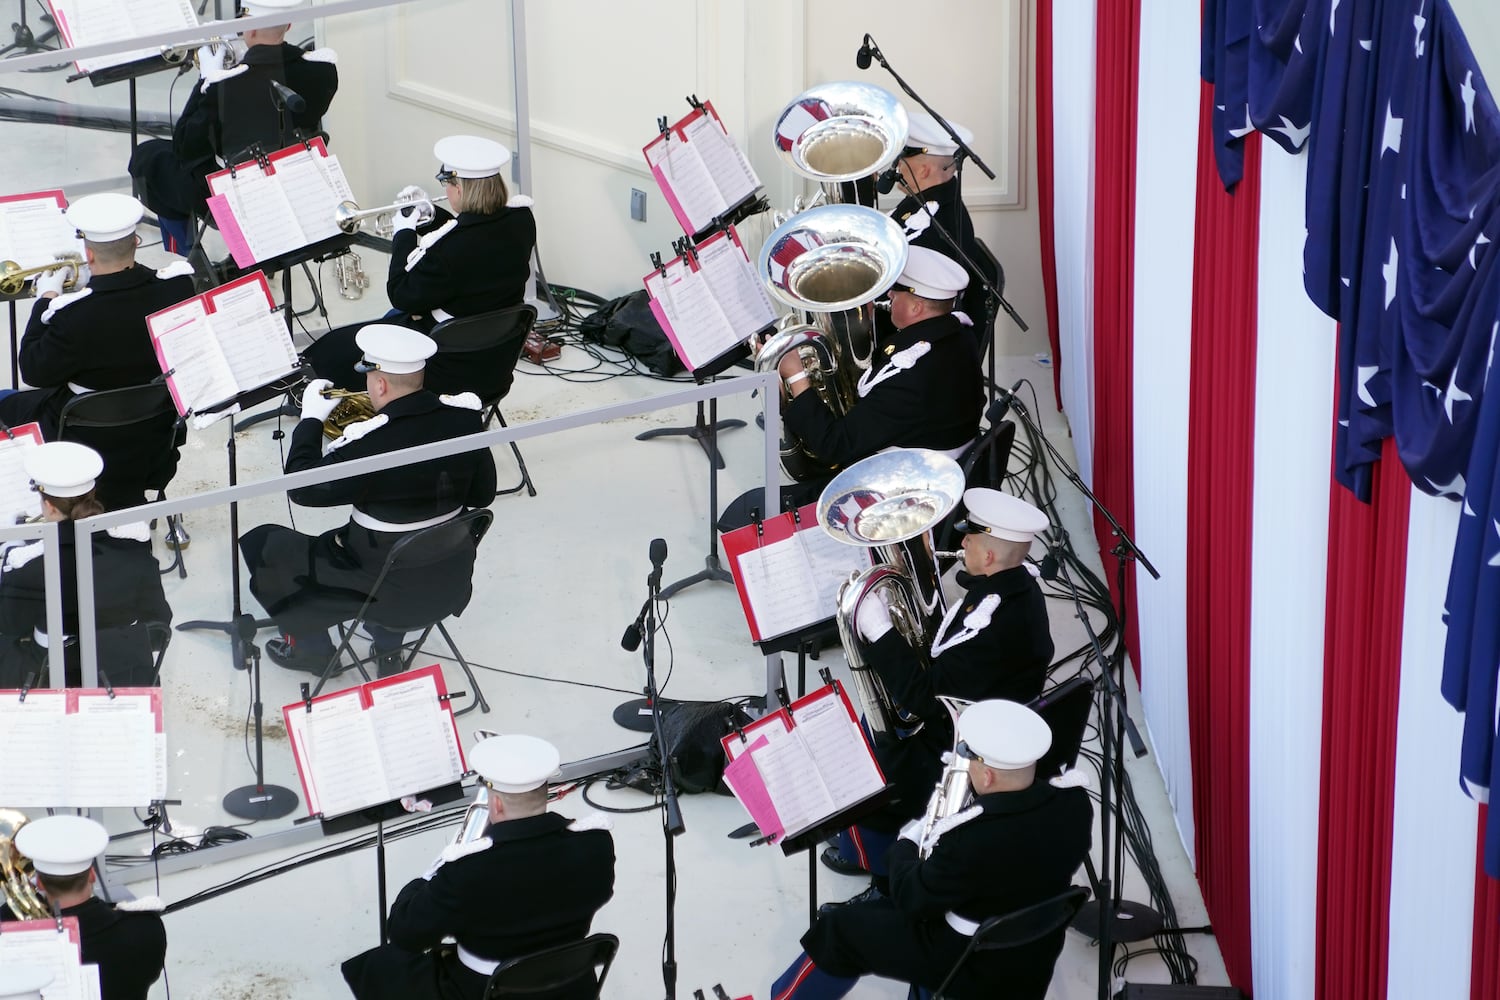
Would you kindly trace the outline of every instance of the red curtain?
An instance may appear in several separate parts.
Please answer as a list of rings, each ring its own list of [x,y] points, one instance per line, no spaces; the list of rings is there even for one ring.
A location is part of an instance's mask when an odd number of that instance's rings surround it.
[[[1232,984],[1249,995],[1252,989],[1249,826],[1249,657],[1259,220],[1259,135],[1246,138],[1244,180],[1229,194],[1218,180],[1213,147],[1213,91],[1204,83],[1200,97],[1189,399],[1186,638],[1188,695],[1196,857],[1199,881]]]
[[[1487,821],[1487,806],[1480,806],[1476,852],[1475,894],[1472,935],[1470,1000],[1492,1000],[1500,995],[1500,883],[1486,875],[1483,867],[1484,845],[1484,833]]]
[[[1132,435],[1134,227],[1140,0],[1115,0],[1097,5],[1095,143],[1096,150],[1094,240],[1094,350],[1093,491],[1133,537],[1133,456]],[[1111,552],[1116,543],[1107,521],[1095,513],[1095,528],[1104,568],[1117,604],[1116,561]],[[1138,678],[1140,667],[1134,599],[1127,599],[1127,646]],[[1134,567],[1127,570],[1126,589],[1133,595]]]
[[[1385,997],[1389,931],[1388,924],[1395,760],[1408,523],[1411,483],[1399,461],[1392,438],[1386,440],[1376,472],[1370,505],[1362,504],[1337,483],[1331,483],[1324,667],[1317,921],[1318,997]]]
[[[1038,211],[1040,234],[1040,249],[1047,329],[1051,352],[1054,391],[1061,407],[1060,368],[1062,361],[1061,357],[1057,291],[1054,205],[1053,116],[1052,0],[1039,0],[1037,17],[1035,67],[1037,167],[1038,181]]]

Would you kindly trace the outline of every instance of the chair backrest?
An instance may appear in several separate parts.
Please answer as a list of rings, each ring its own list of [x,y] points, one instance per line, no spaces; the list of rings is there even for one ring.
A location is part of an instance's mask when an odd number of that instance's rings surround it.
[[[371,606],[380,602],[383,584],[392,573],[416,569],[440,563],[464,552],[475,550],[493,522],[493,512],[484,507],[466,512],[446,522],[407,533],[393,545],[357,616],[361,622],[371,613]],[[454,607],[436,596],[423,607],[401,606],[398,612],[393,605],[389,613],[374,614],[374,619],[382,626],[399,630],[425,627],[461,610],[462,605]],[[410,614],[410,620],[397,620],[396,616],[402,613]],[[463,600],[467,602],[468,588],[462,588]],[[441,592],[434,588],[433,595]]]
[[[964,455],[960,464],[964,473],[966,489],[979,487],[1001,489],[1007,473],[1010,454],[1013,447],[1016,430],[1015,422],[1002,420],[984,432]],[[966,509],[961,500],[934,533],[940,550],[952,550],[955,546],[953,525],[966,514]]]
[[[579,1000],[598,997],[618,948],[619,940],[614,934],[598,933],[580,941],[557,946],[529,954],[499,969],[490,976],[484,995],[485,1000],[501,1000],[505,998],[529,998],[533,1000]]]
[[[106,463],[99,487],[102,502],[111,510],[141,504],[146,490],[164,490],[177,471],[179,435],[177,413],[167,386],[163,383],[149,383],[145,385],[77,394],[65,404],[59,418],[58,439],[86,444],[100,453]]]
[[[1082,886],[1071,886],[1067,891],[1023,908],[985,920],[979,927],[931,1000],[943,1000],[947,989],[974,951],[996,951],[1023,947],[1063,931],[1074,919],[1090,895],[1090,889]]]
[[[436,325],[428,334],[438,345],[438,354],[428,361],[424,378],[425,387],[439,393],[475,392],[487,407],[497,403],[508,393],[514,378],[514,370],[537,315],[535,307],[523,304],[476,315],[452,318]]]

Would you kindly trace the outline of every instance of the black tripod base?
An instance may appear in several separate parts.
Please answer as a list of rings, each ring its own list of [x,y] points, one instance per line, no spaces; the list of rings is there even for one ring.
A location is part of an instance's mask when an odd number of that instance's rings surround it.
[[[252,820],[280,818],[289,814],[297,808],[299,799],[296,793],[285,787],[267,784],[242,786],[227,793],[222,801],[224,810],[235,817]]]
[[[723,568],[717,554],[712,553],[705,557],[705,569],[664,587],[660,591],[661,598],[666,599],[700,582],[716,582],[733,583],[733,576]]]
[[[613,720],[617,725],[630,731],[651,733],[654,729],[650,701],[644,698],[636,698],[622,703],[613,712]],[[664,712],[678,702],[661,698],[659,704]]]
[[[1113,943],[1128,943],[1146,940],[1161,932],[1164,926],[1164,921],[1160,914],[1147,905],[1127,900],[1123,900],[1112,906],[1109,940]],[[1072,927],[1096,941],[1100,939],[1102,907],[1107,906],[1094,899],[1084,904],[1075,918]]]
[[[745,426],[745,421],[737,419],[724,419],[715,421],[711,424],[700,422],[691,427],[679,428],[659,428],[645,431],[637,435],[635,439],[643,441],[665,436],[685,436],[697,441],[715,469],[725,469],[725,462],[712,436],[719,430],[729,430]]]

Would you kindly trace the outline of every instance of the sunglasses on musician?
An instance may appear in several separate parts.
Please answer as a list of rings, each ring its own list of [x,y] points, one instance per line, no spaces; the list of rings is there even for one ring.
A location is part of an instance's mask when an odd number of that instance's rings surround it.
[[[457,174],[451,170],[441,166],[435,175],[435,179],[440,183],[444,185],[456,185],[458,180]]]

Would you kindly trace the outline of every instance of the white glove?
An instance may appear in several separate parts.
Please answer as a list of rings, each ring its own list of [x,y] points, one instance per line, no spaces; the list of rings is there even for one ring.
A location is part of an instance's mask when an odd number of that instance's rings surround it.
[[[892,624],[889,609],[881,595],[877,594],[870,596],[860,602],[856,615],[856,624],[859,632],[866,641],[875,642],[891,630]]]
[[[394,199],[394,203],[425,202],[431,202],[431,198],[424,189],[416,185],[408,185],[400,190]]]
[[[920,839],[925,817],[920,817],[910,821],[901,828],[898,839],[907,840],[920,846]]]
[[[61,267],[55,270],[38,275],[34,285],[34,294],[37,298],[61,295],[71,267]]]
[[[420,222],[418,209],[414,206],[393,212],[392,232],[395,233],[409,230],[415,232]]]
[[[337,406],[341,400],[324,398],[321,391],[334,387],[329,379],[314,379],[309,382],[303,393],[301,408],[301,419],[314,419],[322,423]]]
[[[73,290],[76,291],[86,288],[91,278],[91,271],[87,263],[83,263],[74,268],[70,268],[69,271],[76,271],[76,277]]]
[[[197,51],[197,58],[200,75],[206,75],[223,73],[227,67],[228,50],[226,46],[215,46],[210,43],[199,47]]]

